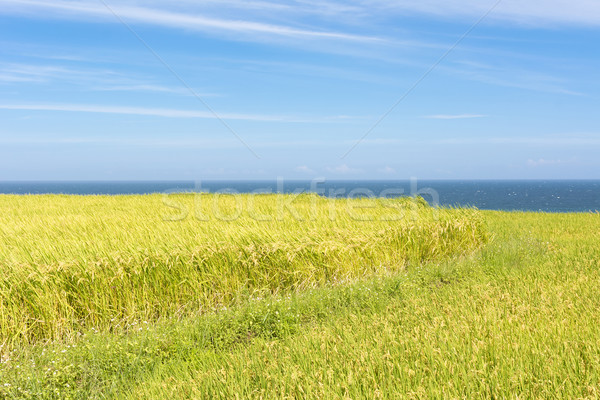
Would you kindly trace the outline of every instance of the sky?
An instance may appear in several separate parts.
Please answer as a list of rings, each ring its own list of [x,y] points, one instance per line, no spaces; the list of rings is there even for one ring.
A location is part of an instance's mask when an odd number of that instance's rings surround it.
[[[347,1],[197,0],[167,1],[103,0],[0,0],[0,180],[147,180],[329,179],[599,179],[600,169],[600,3],[596,0],[351,0]]]

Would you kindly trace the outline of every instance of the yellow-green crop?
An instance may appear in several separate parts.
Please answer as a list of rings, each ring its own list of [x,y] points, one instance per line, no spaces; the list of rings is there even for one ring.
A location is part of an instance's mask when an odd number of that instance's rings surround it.
[[[476,210],[436,210],[416,199],[327,199],[314,195],[180,195],[108,196],[78,196],[56,195],[32,196],[0,196],[0,343],[60,338],[90,328],[106,331],[123,329],[137,321],[194,314],[229,305],[237,299],[337,283],[400,270],[407,264],[469,252],[487,240]]]
[[[473,213],[475,219],[481,215],[492,239],[468,256],[429,260],[382,276],[367,277],[344,283],[294,291],[241,299],[231,307],[198,315],[139,323],[126,332],[86,330],[81,337],[66,337],[60,341],[3,346],[0,342],[0,399],[201,399],[206,398],[305,399],[339,398],[368,399],[475,398],[521,398],[600,399],[600,298],[597,294],[600,283],[600,215],[491,212]],[[405,224],[418,224],[409,217]],[[458,219],[464,212],[454,210]],[[423,207],[424,216],[431,211]]]

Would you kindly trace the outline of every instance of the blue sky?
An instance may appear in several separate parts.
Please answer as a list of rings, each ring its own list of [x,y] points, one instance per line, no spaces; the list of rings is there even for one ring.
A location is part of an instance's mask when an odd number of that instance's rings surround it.
[[[267,0],[144,1],[82,0],[0,0],[0,180],[259,179],[308,179],[319,177],[334,179],[473,179],[600,178],[600,2],[589,0],[471,0],[457,1],[427,0],[352,0],[343,2],[312,0],[278,2]]]

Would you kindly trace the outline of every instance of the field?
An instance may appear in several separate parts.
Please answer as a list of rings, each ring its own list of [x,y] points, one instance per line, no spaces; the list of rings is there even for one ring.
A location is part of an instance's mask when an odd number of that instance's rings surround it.
[[[484,398],[600,398],[600,298],[597,294],[600,283],[600,215],[486,212],[432,209],[418,199],[332,201],[314,196],[199,196],[159,196],[0,196],[0,343],[0,398]]]

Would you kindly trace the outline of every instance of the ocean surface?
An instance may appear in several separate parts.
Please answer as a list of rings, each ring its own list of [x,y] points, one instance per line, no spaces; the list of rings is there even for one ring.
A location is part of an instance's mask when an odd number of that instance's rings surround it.
[[[495,210],[511,210],[557,212],[587,212],[600,210],[600,180],[522,180],[518,181],[504,180],[408,180],[401,181],[383,180],[342,181],[338,180],[288,181],[272,181],[112,181],[0,182],[0,194],[75,194],[84,195],[107,194],[111,195],[130,194],[164,193],[198,191],[213,192],[219,191],[244,193],[257,192],[277,192],[294,193],[312,191],[328,197],[367,196],[389,197],[420,194],[430,203],[445,206],[473,206],[480,209]]]

